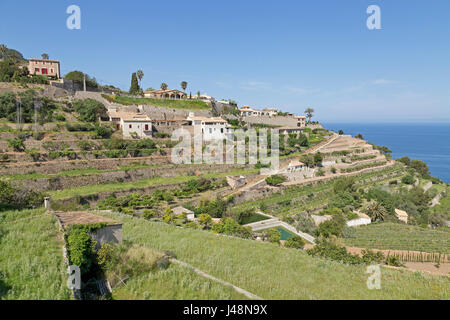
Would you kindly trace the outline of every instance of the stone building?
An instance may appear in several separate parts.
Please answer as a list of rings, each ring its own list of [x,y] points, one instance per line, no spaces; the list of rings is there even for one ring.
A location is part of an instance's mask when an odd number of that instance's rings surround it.
[[[30,59],[29,62],[28,66],[28,70],[30,75],[40,75],[44,76],[51,77],[58,79],[60,78],[60,62],[56,60],[38,59]]]
[[[183,92],[175,89],[168,89],[164,90],[160,89],[162,90],[156,90],[148,91],[144,92],[144,96],[150,98],[175,99],[186,99],[187,97],[186,93]]]
[[[202,135],[204,141],[212,140],[227,139],[231,139],[233,131],[232,130],[231,125],[229,125],[227,121],[220,117],[210,117],[212,118],[195,116],[192,112],[186,119],[189,123],[189,125],[195,127],[197,126],[201,128]]]

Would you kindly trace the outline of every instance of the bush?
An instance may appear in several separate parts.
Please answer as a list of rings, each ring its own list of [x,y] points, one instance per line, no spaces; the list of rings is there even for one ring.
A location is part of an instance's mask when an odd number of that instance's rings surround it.
[[[414,184],[415,180],[413,176],[411,175],[404,175],[406,176],[402,177],[401,182],[405,184],[410,185]]]
[[[410,158],[408,156],[404,156],[406,157],[402,157],[395,160],[399,162],[400,162],[406,165],[406,166],[410,166],[411,162]]]
[[[79,114],[79,119],[84,122],[97,122],[100,117],[105,117],[107,113],[106,107],[100,102],[96,100],[88,98],[83,100],[78,100],[74,102],[74,107],[75,111]]]
[[[146,209],[143,211],[142,218],[143,218],[148,220],[157,216],[156,212],[152,210]]]
[[[25,137],[22,135],[18,135],[20,136],[17,136],[13,139],[9,139],[7,140],[8,144],[9,147],[13,148],[14,151],[19,152],[24,152],[26,148],[24,143]]]
[[[106,139],[110,138],[114,131],[111,127],[105,126],[96,126],[95,129],[95,134],[93,137],[97,139]]]
[[[222,218],[220,222],[213,225],[212,227],[212,231],[216,233],[229,235],[236,236],[249,239],[252,238],[252,233],[250,227],[244,227],[239,225],[234,219],[230,218]]]
[[[269,242],[274,243],[275,243],[279,244],[281,239],[281,235],[279,231],[276,229],[272,229],[274,228],[270,229],[266,232],[266,235]]]
[[[279,185],[285,181],[286,181],[286,177],[285,176],[277,175],[271,175],[265,179],[266,183],[272,186],[276,186]]]
[[[348,253],[345,247],[342,247],[327,241],[321,241],[312,248],[307,250],[307,253],[312,256],[321,257],[341,262],[347,264],[356,265],[361,264],[365,261],[357,255],[355,255]]]
[[[67,234],[68,256],[70,263],[79,267],[82,275],[89,273],[95,258],[94,250],[95,248],[95,244],[92,240],[88,230],[82,226],[74,225],[69,230]]]
[[[305,240],[299,236],[295,235],[286,240],[285,247],[299,249],[303,249],[303,248],[305,244]]]

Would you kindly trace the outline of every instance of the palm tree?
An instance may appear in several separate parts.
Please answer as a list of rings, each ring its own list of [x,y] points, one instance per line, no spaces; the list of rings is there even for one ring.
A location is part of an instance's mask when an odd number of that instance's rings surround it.
[[[188,83],[186,81],[182,81],[181,83],[181,87],[183,91],[185,91],[187,87]]]
[[[308,120],[309,118],[309,123],[311,123],[311,118],[313,117],[314,109],[310,108],[308,108],[304,111],[307,116]]]
[[[367,209],[368,214],[373,222],[378,221],[383,221],[387,213],[387,211],[384,206],[381,205],[377,203],[376,203],[372,205]]]
[[[144,76],[144,74],[142,70],[140,69],[139,69],[136,74],[139,81],[139,85],[141,88],[141,83],[142,79]]]
[[[161,90],[166,90],[168,87],[169,86],[165,83],[162,83],[161,86]]]
[[[41,55],[42,59],[47,60],[49,59],[49,55],[46,53],[44,53]]]

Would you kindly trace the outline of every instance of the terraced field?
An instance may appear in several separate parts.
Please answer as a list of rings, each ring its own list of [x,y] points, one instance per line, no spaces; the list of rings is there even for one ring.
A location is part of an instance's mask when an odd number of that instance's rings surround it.
[[[355,228],[355,234],[350,238],[344,239],[346,245],[356,247],[383,249],[419,251],[434,253],[441,253],[450,254],[450,231],[445,229],[441,230],[434,230],[413,226],[386,222],[362,226]]]
[[[63,259],[62,247],[63,243],[62,236],[59,231],[55,217],[43,214],[43,209],[17,212],[4,212],[0,213],[0,256],[0,299],[10,299],[14,300],[21,299],[71,299],[71,294],[66,284],[65,265]]]
[[[211,232],[191,229],[185,229],[157,222],[153,222],[114,213],[104,215],[123,222],[124,240],[161,250],[170,250],[176,253],[179,260],[184,261],[218,278],[240,287],[265,299],[449,299],[450,291],[450,278],[382,268],[382,290],[369,290],[366,285],[367,277],[365,266],[351,266],[312,257],[301,251],[293,249],[282,249],[275,245],[236,238],[216,235]],[[145,284],[134,287],[135,294],[142,297],[149,288]]]

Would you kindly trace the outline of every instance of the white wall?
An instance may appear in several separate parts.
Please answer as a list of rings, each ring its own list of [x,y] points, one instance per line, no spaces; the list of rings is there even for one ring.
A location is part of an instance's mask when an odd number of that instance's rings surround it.
[[[152,125],[151,121],[146,122],[142,121],[123,121],[122,119],[121,124],[123,135],[124,138],[128,138],[132,137],[130,133],[134,132],[141,138],[147,138],[152,136]],[[146,124],[148,127],[148,131],[144,129],[146,128]],[[130,127],[131,124],[131,129]]]

